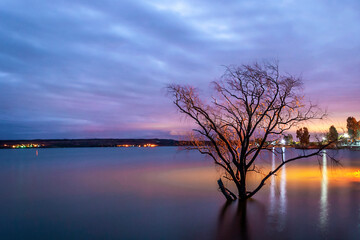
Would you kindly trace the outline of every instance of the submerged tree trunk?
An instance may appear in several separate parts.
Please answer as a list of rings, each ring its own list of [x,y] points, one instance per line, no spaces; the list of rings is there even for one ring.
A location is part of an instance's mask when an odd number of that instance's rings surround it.
[[[245,181],[241,181],[240,185],[240,189],[238,189],[239,200],[245,200],[247,199],[247,195]]]
[[[220,190],[223,194],[227,200],[228,201],[232,201],[236,200],[236,195],[231,192],[230,190],[225,187],[221,179],[221,178],[216,182],[218,182],[219,188]]]
[[[237,183],[238,188],[238,192],[239,200],[246,200],[247,198],[246,181],[246,171],[245,173],[244,169],[240,169],[240,180],[238,185]]]

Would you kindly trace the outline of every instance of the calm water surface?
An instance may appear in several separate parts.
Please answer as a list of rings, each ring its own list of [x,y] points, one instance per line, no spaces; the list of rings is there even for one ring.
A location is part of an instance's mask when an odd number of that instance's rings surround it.
[[[197,152],[180,151],[172,147],[159,147],[157,148],[84,148],[60,149],[38,149],[38,155],[35,149],[0,150],[0,239],[360,239],[360,158],[360,152],[344,150],[336,152],[328,151],[326,155],[291,164],[269,180],[264,188],[251,200],[244,204],[226,204],[222,195],[218,192],[216,182],[222,172]],[[268,153],[261,156],[262,172],[267,172],[281,160],[281,154]],[[341,161],[342,167],[333,166],[329,156],[334,156]],[[261,178],[249,175],[249,187],[254,186]],[[285,158],[295,155],[297,150],[289,149],[285,151]]]

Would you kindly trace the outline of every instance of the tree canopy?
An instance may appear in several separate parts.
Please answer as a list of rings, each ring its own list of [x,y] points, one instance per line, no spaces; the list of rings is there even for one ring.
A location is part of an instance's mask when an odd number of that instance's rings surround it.
[[[302,128],[301,128],[296,131],[296,135],[299,140],[301,145],[305,146],[309,145],[310,141],[310,135],[308,129],[309,128],[304,127]]]
[[[357,122],[355,118],[353,117],[348,117],[347,120],[347,125],[348,133],[351,139],[356,139],[360,137],[360,122]]]
[[[328,139],[328,141],[334,142],[338,140],[339,135],[336,128],[332,125],[329,129],[329,132],[327,137]]]

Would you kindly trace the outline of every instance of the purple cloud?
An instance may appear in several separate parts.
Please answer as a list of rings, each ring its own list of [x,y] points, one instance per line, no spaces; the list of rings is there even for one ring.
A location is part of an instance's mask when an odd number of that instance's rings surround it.
[[[351,115],[360,119],[360,89],[359,72],[360,28],[356,27],[360,19],[360,6],[358,1],[257,1],[245,2],[233,1],[225,3],[217,1],[110,1],[92,2],[79,0],[65,1],[10,0],[0,2],[0,139],[113,137],[121,138],[134,137],[172,137],[190,127],[190,123],[179,116],[164,92],[167,83],[187,83],[206,89],[209,82],[221,76],[224,69],[222,65],[245,63],[263,59],[278,58],[283,71],[303,76],[305,83],[305,95],[329,109],[330,117],[328,121],[316,127],[326,128],[333,123],[338,126],[344,126],[346,118]]]

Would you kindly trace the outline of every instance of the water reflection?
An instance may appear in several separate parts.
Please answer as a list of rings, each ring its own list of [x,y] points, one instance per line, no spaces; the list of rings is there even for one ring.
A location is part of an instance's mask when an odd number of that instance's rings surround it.
[[[287,201],[286,194],[286,168],[285,164],[282,168],[281,172],[280,185],[280,204],[279,211],[280,209],[279,219],[279,223],[278,230],[281,231],[283,230],[285,226],[286,210],[286,205]],[[282,147],[282,161],[285,161],[285,147]]]
[[[225,239],[250,239],[249,234],[247,222],[247,201],[243,201],[229,202],[227,201],[223,206],[220,211],[219,215],[217,232],[216,239],[220,240]]]
[[[2,194],[0,200],[0,232],[9,239],[26,239],[30,237],[38,239],[89,239],[94,238],[105,239],[111,237],[119,239],[255,239],[359,239],[360,230],[359,226],[360,216],[359,202],[360,194],[360,178],[355,174],[360,168],[360,152],[342,151],[352,157],[341,159],[344,168],[333,171],[327,171],[327,165],[332,162],[325,154],[320,159],[323,163],[320,172],[316,157],[303,161],[295,162],[272,177],[264,188],[251,200],[241,206],[236,202],[224,205],[223,197],[215,191],[218,176],[210,162],[203,161],[198,154],[188,155],[181,153],[174,158],[176,149],[162,148],[150,149],[126,149],[99,148],[97,149],[41,149],[37,158],[33,150],[0,151],[0,187]],[[266,155],[270,169],[279,164],[283,155],[277,147],[278,154]],[[300,150],[286,148],[286,159],[298,154]],[[326,154],[332,154],[334,150],[327,150]],[[258,182],[258,178],[254,178],[250,181]]]
[[[327,227],[328,217],[328,181],[327,164],[327,160],[326,153],[325,149],[322,153],[322,174],[321,189],[320,208],[320,227],[322,231],[325,231]]]
[[[359,220],[358,229],[360,232],[360,210],[359,208],[358,215],[359,213],[358,218]]]
[[[270,181],[270,199],[269,212],[269,216],[271,219],[274,215],[275,211],[276,198],[275,200],[275,188],[276,182],[275,184],[276,178],[275,180],[275,175],[272,175]],[[275,148],[273,148],[272,151],[272,168],[270,169],[274,170],[275,168]],[[269,221],[272,222],[272,220]]]
[[[287,205],[286,184],[286,169],[283,165],[281,172],[279,183],[279,197],[277,198],[275,190],[276,190],[276,176],[272,175],[270,182],[270,201],[268,215],[268,222],[271,224],[275,224],[276,230],[280,232],[284,230],[286,222]],[[274,170],[276,166],[276,152],[273,147],[272,154],[272,170]],[[281,150],[281,161],[285,161],[285,149],[284,146]]]

